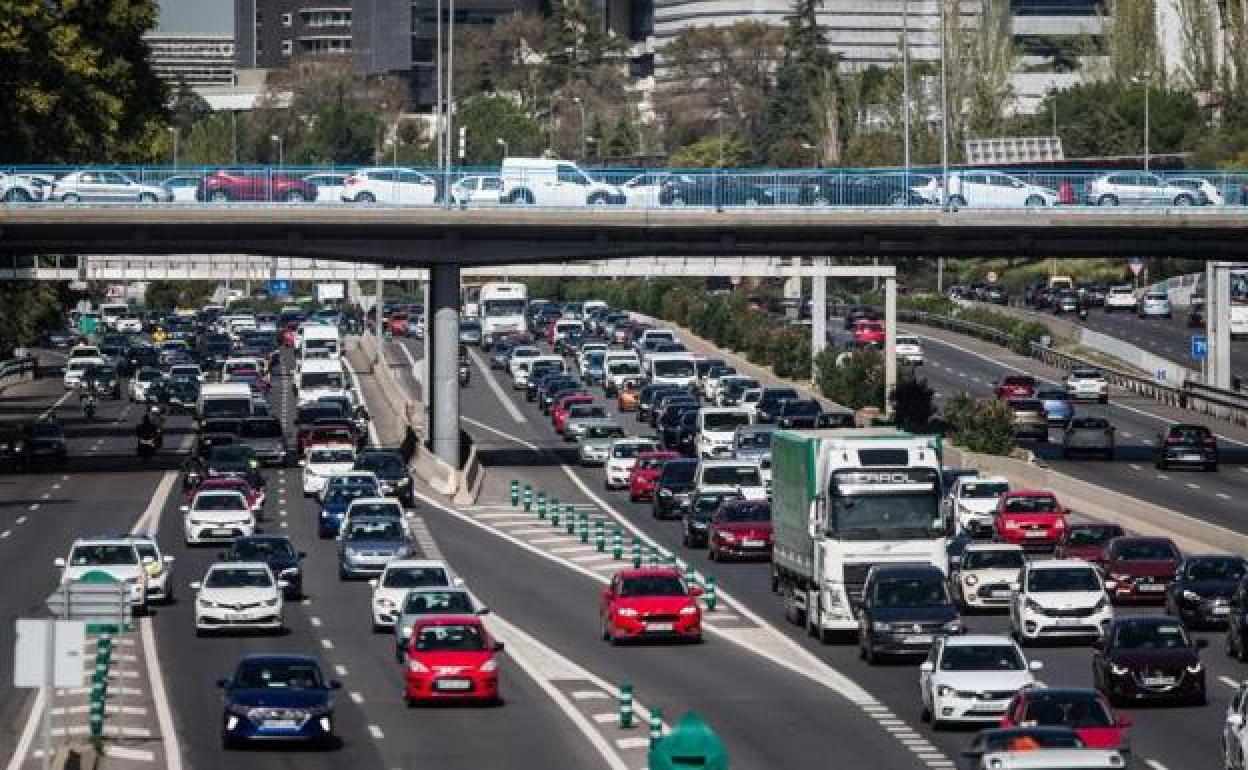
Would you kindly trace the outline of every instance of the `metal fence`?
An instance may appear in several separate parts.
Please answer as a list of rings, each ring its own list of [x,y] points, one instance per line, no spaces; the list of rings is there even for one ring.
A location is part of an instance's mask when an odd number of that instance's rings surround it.
[[[26,356],[0,362],[0,391],[11,385],[35,378],[38,364],[36,356]]]
[[[234,203],[368,204],[469,207],[511,205],[574,207],[595,205],[640,208],[677,207],[849,207],[1051,208],[1061,206],[1199,207],[1248,206],[1248,171],[1206,170],[1162,173],[1114,170],[957,170],[950,173],[947,193],[940,169],[916,168],[908,172],[890,169],[690,169],[582,168],[570,161],[539,159],[508,159],[502,167],[467,167],[448,170],[408,167],[304,166],[109,166],[71,167],[19,165],[0,168],[0,198],[9,204]]]

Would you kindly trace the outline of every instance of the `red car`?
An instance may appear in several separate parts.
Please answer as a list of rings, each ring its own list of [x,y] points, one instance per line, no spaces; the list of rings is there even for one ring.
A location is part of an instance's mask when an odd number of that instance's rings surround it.
[[[1060,559],[1080,559],[1098,565],[1104,564],[1105,548],[1112,539],[1126,535],[1122,527],[1116,524],[1094,523],[1069,524],[1055,550],[1054,557]]]
[[[414,624],[406,652],[404,676],[404,698],[408,706],[427,701],[474,701],[497,704],[500,700],[498,673],[499,654],[504,646],[492,638],[477,615],[431,615],[422,617]]]
[[[562,435],[565,423],[569,415],[570,407],[576,404],[592,404],[594,399],[589,393],[574,393],[563,397],[551,407],[552,424],[556,433]]]
[[[392,313],[385,321],[390,334],[394,336],[407,336],[409,332],[409,317],[403,313]]]
[[[201,181],[196,192],[196,200],[222,203],[234,201],[276,201],[293,202],[316,201],[317,189],[315,185],[298,178],[273,174],[266,170],[232,170],[222,169],[205,176]]]
[[[1026,375],[1007,375],[997,384],[995,392],[996,397],[1001,400],[1020,399],[1029,399],[1034,398],[1037,383],[1034,377]]]
[[[678,452],[664,450],[662,451],[650,451],[639,453],[636,462],[630,471],[628,486],[630,500],[634,502],[652,499],[655,489],[658,476],[661,474],[663,465],[669,460],[680,457]]]
[[[994,530],[999,541],[1029,548],[1041,547],[1045,548],[1054,547],[1060,542],[1067,527],[1066,520],[1067,511],[1061,507],[1055,495],[1051,491],[1035,490],[1019,490],[1005,493],[1000,497],[994,521]]]
[[[602,594],[601,625],[602,638],[614,644],[630,639],[653,637],[679,638],[697,642],[702,640],[702,612],[697,598],[703,593],[699,587],[687,587],[680,571],[674,568],[655,568],[627,569],[616,574]]]
[[[770,559],[773,541],[770,503],[763,501],[741,500],[727,500],[720,505],[710,519],[708,537],[708,556],[711,561],[720,561],[730,558],[753,559]]]
[[[262,509],[265,497],[264,490],[253,488],[245,479],[237,477],[213,477],[211,478],[203,478],[198,484],[185,488],[184,501],[189,505],[197,493],[204,490],[225,490],[236,491],[243,495],[251,510],[258,511]]]
[[[309,446],[320,444],[341,444],[351,446],[357,446],[358,438],[353,427],[347,423],[338,423],[319,423],[299,428],[296,437],[296,454],[301,457]]]
[[[1094,689],[1034,687],[1021,689],[1012,699],[1000,724],[1002,728],[1029,726],[1050,726],[1067,727],[1074,730],[1088,748],[1105,749],[1118,749],[1126,746],[1126,732],[1132,723],[1127,717],[1116,714],[1103,695]]]
[[[859,346],[877,345],[881,346],[885,344],[886,336],[885,325],[882,321],[864,319],[854,323],[852,333],[854,343]]]
[[[1179,549],[1171,539],[1162,537],[1117,537],[1106,546],[1103,568],[1107,578],[1107,590],[1113,603],[1161,603],[1165,601],[1167,587],[1174,578],[1182,559]]]
[[[279,335],[279,342],[283,347],[294,348],[297,338],[298,328],[298,322],[292,322],[283,327]]]

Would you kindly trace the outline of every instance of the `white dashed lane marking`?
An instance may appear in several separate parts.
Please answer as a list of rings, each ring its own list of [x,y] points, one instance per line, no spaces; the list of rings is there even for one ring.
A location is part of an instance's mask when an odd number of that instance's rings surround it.
[[[331,639],[325,638],[320,640],[322,647],[326,649],[334,649],[334,645]]]

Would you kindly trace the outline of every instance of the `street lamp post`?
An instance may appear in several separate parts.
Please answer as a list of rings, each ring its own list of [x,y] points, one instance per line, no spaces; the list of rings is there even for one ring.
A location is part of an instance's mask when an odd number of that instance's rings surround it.
[[[905,191],[910,190],[911,150],[911,110],[909,69],[908,12],[909,0],[904,0],[903,5],[902,62],[903,86],[902,103],[903,130],[903,151],[904,169],[903,182]]]
[[[596,159],[600,161],[601,157],[601,150],[596,137],[588,136],[584,138],[588,146],[592,147],[594,154],[595,152]],[[586,156],[584,160],[587,164],[590,158]]]
[[[283,141],[282,137],[276,134],[273,134],[269,137],[271,142],[276,143],[278,150],[278,165],[280,169],[284,164]]]
[[[949,206],[948,184],[949,180],[948,159],[948,128],[949,114],[946,63],[947,58],[946,5],[946,0],[940,0],[940,74],[941,96],[941,155],[942,177],[942,209],[948,210]]]
[[[586,159],[587,155],[586,144],[586,118],[584,101],[578,96],[573,99],[574,103],[578,106],[580,113],[581,154],[582,162]]]
[[[1138,85],[1142,85],[1144,89],[1144,170],[1148,172],[1150,165],[1150,110],[1151,72],[1144,72],[1137,76],[1132,77],[1132,82]]]
[[[503,158],[506,159],[509,154],[509,149],[508,142],[500,137],[496,139],[496,144],[503,148]]]
[[[169,126],[167,129],[172,137],[172,165],[176,168],[179,162],[179,129],[174,126]]]

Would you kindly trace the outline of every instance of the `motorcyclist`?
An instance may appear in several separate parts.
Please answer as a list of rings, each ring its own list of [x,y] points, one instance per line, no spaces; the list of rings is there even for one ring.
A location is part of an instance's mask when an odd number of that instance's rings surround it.
[[[79,389],[79,399],[85,414],[88,419],[92,419],[95,413],[97,400],[94,383],[87,383]]]
[[[154,447],[159,447],[162,440],[162,430],[158,422],[152,419],[151,413],[144,415],[143,419],[136,428],[136,435],[140,442],[152,442]]]

